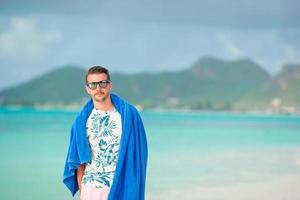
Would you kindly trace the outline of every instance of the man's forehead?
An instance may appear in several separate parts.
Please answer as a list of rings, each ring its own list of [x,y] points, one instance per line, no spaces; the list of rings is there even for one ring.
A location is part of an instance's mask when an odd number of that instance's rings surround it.
[[[94,74],[90,74],[87,76],[88,80],[93,79],[93,80],[98,79],[99,79],[99,81],[103,80],[107,80],[107,75],[104,73],[92,73]]]

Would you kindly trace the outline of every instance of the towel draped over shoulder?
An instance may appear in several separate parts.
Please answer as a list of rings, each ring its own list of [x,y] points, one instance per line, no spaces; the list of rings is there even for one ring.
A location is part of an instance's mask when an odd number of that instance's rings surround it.
[[[146,171],[148,151],[147,148],[147,143],[145,131],[141,118],[135,107],[129,104],[115,94],[111,94],[110,97],[115,108],[121,115],[122,126],[121,147],[120,145],[119,155],[112,186],[111,187],[108,198],[110,200],[144,200],[145,192]],[[64,183],[74,196],[79,189],[77,181],[76,170],[80,165],[89,162],[91,159],[91,152],[86,133],[86,123],[89,116],[94,107],[92,99],[90,99],[77,116],[72,126],[71,130],[70,143],[64,169],[63,180]]]

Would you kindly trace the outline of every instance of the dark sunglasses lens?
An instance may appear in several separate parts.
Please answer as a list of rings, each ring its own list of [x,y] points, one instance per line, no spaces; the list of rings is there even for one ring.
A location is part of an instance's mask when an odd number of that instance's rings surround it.
[[[99,84],[101,88],[106,88],[106,87],[108,83],[107,81],[101,81]]]
[[[90,89],[96,89],[98,84],[97,82],[92,82],[94,83],[89,83],[88,85]]]

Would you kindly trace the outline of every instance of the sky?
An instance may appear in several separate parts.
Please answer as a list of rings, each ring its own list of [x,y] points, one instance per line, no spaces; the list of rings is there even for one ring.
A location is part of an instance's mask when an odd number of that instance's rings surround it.
[[[225,60],[234,60],[244,58],[250,58],[260,65],[271,74],[277,74],[285,63],[300,63],[300,0],[184,0],[78,0],[53,0],[49,1],[35,0],[0,0],[0,90],[10,86],[14,86],[54,69],[69,65],[76,65],[87,69],[94,65],[101,65],[106,67],[112,72],[133,73],[144,72],[175,71],[189,67],[200,58],[210,56]]]

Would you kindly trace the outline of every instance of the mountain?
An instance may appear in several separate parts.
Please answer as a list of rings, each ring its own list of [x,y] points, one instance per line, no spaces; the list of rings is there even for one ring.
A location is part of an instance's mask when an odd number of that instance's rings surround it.
[[[75,103],[81,101],[83,97],[86,97],[85,90],[84,91],[85,71],[78,67],[71,66],[67,66],[62,68],[51,71],[43,75],[32,80],[13,87],[8,88],[0,92],[0,101],[2,105],[16,105],[31,106],[39,104],[68,104]]]
[[[224,61],[210,57],[199,59],[199,60],[188,68],[183,70],[174,72],[144,73],[130,74],[112,73],[111,76],[113,83],[113,91],[134,104],[140,104],[145,107],[180,108],[215,110],[239,110],[264,109],[270,105],[274,99],[279,100],[282,105],[289,105],[300,107],[299,95],[300,65],[288,65],[283,67],[281,72],[275,76],[271,76],[259,65],[249,59],[242,59],[234,61]],[[15,87],[8,88],[0,93],[0,105],[25,105],[29,106],[44,105],[63,106],[75,104],[81,106],[88,96],[87,96],[84,88],[85,72],[83,68],[69,66],[54,70],[32,80]]]
[[[283,66],[282,71],[266,86],[269,91],[272,92],[273,97],[276,97],[281,99],[282,103],[286,105],[286,106],[291,105],[299,104],[300,102],[300,64],[290,64]]]
[[[198,109],[206,108],[211,109],[218,109],[230,106],[242,96],[246,93],[259,87],[265,82],[270,79],[270,75],[258,65],[252,61],[247,59],[232,61],[223,61],[213,58],[202,58],[193,64],[190,68],[176,72],[150,73],[145,73],[130,75],[114,74],[114,84],[113,88],[123,96],[136,103],[141,102],[144,104],[152,104],[152,106],[166,106],[174,104],[180,106],[187,106]],[[128,88],[132,89],[128,92]]]
[[[255,91],[240,99],[240,102],[243,102],[244,106],[246,104],[251,105],[255,104],[259,107],[263,106],[267,107],[268,106],[272,106],[274,103],[274,101],[285,107],[289,107],[300,108],[300,64],[288,64],[283,66],[280,72],[276,75],[272,77],[259,88]]]

